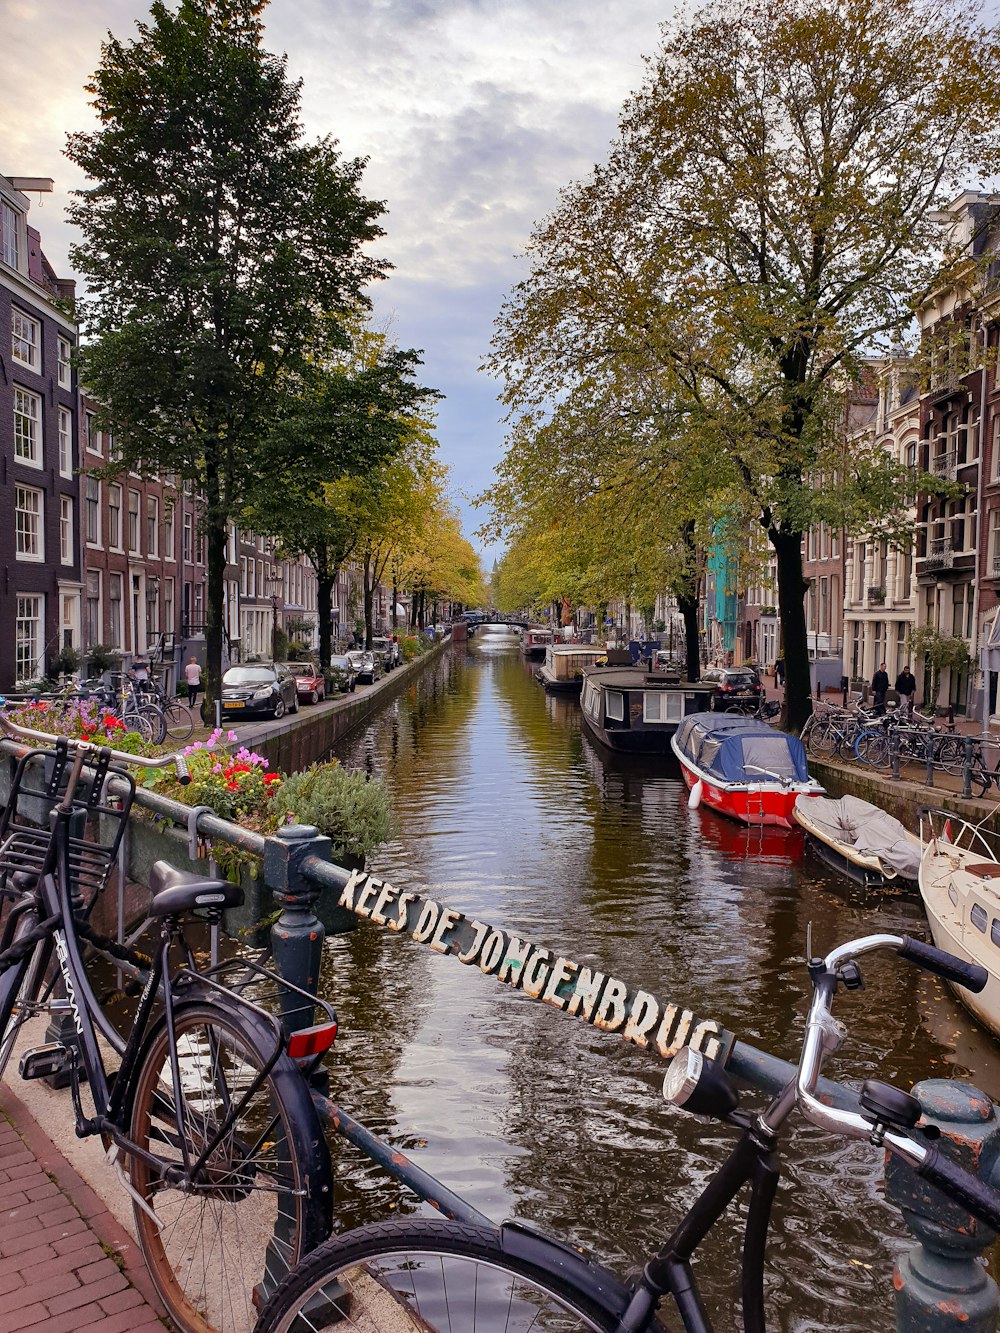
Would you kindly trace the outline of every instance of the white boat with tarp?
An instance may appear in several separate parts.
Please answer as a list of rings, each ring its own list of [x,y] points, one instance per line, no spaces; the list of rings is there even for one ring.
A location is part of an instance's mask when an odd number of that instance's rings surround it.
[[[848,795],[838,798],[808,796],[795,799],[794,817],[810,837],[813,848],[825,863],[860,884],[869,887],[898,883],[915,883],[919,872],[921,849],[920,839],[886,811],[857,797]]]

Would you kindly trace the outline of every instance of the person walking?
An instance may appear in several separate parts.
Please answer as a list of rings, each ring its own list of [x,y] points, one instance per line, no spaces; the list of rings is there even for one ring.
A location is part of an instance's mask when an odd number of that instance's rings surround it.
[[[913,703],[916,687],[916,680],[906,663],[896,679],[894,687],[900,697],[900,711],[902,715],[908,716],[912,713]]]
[[[874,704],[874,713],[880,717],[886,713],[886,697],[889,687],[889,679],[886,669],[886,665],[883,661],[873,676],[871,684]]]
[[[776,687],[783,687],[785,680],[785,666],[782,656],[776,660],[774,667],[774,680]]]
[[[188,701],[189,709],[193,709],[197,701],[198,693],[201,687],[201,678],[202,670],[195,656],[192,655],[184,669],[185,678],[188,690]]]

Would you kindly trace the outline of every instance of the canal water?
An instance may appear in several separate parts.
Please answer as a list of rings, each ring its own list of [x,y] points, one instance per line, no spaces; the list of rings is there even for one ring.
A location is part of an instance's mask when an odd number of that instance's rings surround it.
[[[545,695],[509,635],[488,632],[444,657],[366,729],[337,747],[340,760],[385,779],[394,794],[398,827],[371,867],[399,888],[417,891],[719,1021],[742,1039],[787,1058],[797,1058],[809,988],[803,964],[808,924],[818,951],[871,930],[922,931],[923,915],[915,896],[856,891],[817,863],[798,833],[747,831],[706,811],[691,812],[673,760],[612,758],[583,731],[576,702]],[[323,988],[337,1005],[342,1030],[332,1068],[332,1096],[489,1216],[524,1218],[584,1248],[622,1273],[649,1256],[723,1156],[730,1134],[667,1106],[660,1095],[663,1062],[367,921],[327,943]],[[866,1144],[842,1142],[796,1119],[772,1229],[768,1283],[769,1317],[776,1329],[891,1329],[891,1259],[905,1242],[899,1215],[883,1201],[881,1156]],[[838,1012],[851,1034],[828,1075],[857,1080],[872,1076],[907,1088],[920,1077],[968,1076],[1000,1098],[999,1051],[938,984],[903,965],[877,959],[865,965],[865,990],[841,996]],[[406,1191],[338,1140],[338,1228],[416,1208]],[[710,1313],[721,1328],[734,1326],[742,1216],[737,1209],[704,1245],[698,1268]]]

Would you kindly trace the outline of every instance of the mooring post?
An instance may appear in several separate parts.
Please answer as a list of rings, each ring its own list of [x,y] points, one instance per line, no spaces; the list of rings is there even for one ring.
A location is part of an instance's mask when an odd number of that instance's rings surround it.
[[[271,949],[278,973],[294,985],[316,995],[325,929],[315,910],[320,888],[301,871],[304,858],[313,856],[330,861],[331,841],[311,825],[285,825],[266,840],[263,861],[264,880],[281,912],[271,931]],[[284,991],[281,998],[283,1017],[287,1031],[295,1031],[313,1025],[313,1006],[304,1004],[300,996]]]
[[[979,1259],[996,1238],[996,1234],[919,1177],[914,1170],[892,1155],[886,1169],[886,1197],[897,1205],[918,1243],[900,1257],[893,1278],[896,1294],[896,1329],[901,1333],[994,1333],[1000,1308],[1000,1292]],[[988,1096],[955,1080],[925,1080],[911,1090],[924,1109],[923,1124],[935,1126],[941,1133],[937,1145],[967,1169],[1000,1184],[1000,1118]]]

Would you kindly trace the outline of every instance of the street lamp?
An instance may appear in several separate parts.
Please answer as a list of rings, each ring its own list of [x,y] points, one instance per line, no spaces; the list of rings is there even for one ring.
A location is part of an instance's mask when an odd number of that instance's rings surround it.
[[[272,568],[266,583],[267,593],[270,597],[272,609],[271,656],[272,663],[277,661],[277,613],[279,597],[282,587],[282,581],[275,568]]]

